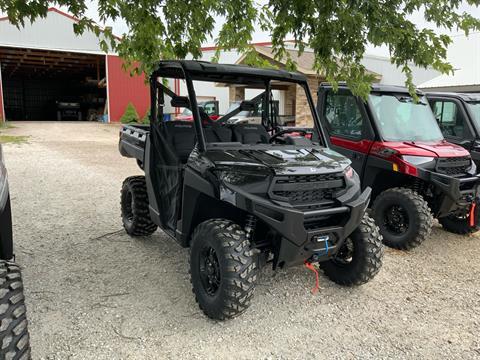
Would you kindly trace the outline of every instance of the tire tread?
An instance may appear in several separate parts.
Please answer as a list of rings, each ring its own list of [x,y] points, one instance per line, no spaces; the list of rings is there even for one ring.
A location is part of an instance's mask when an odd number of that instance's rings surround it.
[[[390,247],[402,250],[410,250],[420,245],[430,234],[433,226],[434,218],[426,200],[419,194],[413,190],[408,188],[397,187],[383,191],[376,199],[373,208],[373,216],[378,222],[378,215],[375,210],[380,202],[384,199],[399,194],[406,197],[414,203],[414,205],[418,212],[416,221],[418,222],[419,226],[417,234],[402,242],[389,241],[385,235],[384,238],[384,243]]]
[[[377,275],[382,266],[384,251],[384,247],[382,243],[382,237],[377,226],[372,218],[365,215],[360,224],[351,236],[361,236],[361,242],[355,246],[363,246],[363,257],[357,260],[359,266],[350,268],[350,271],[345,271],[345,269],[336,265],[332,260],[320,263],[320,267],[329,279],[340,285],[347,286],[358,286],[367,283]]]
[[[190,278],[193,289],[192,290],[195,295],[195,299],[201,309],[208,317],[218,320],[225,320],[234,318],[245,312],[250,305],[252,299],[254,294],[257,275],[257,263],[254,252],[251,250],[249,241],[246,239],[245,234],[241,227],[232,221],[221,219],[212,219],[199,224],[192,235],[192,243],[196,241],[201,241],[202,237],[214,236],[219,240],[223,249],[226,272],[223,274],[225,282],[222,302],[223,306],[214,310],[204,307],[195,287],[193,277]],[[190,273],[192,276],[192,269]]]
[[[153,223],[150,217],[148,197],[146,185],[145,176],[133,176],[125,179],[122,186],[122,193],[125,191],[130,191],[133,198],[132,208],[133,214],[133,220],[131,226],[126,223],[123,214],[123,206],[121,202],[122,210],[122,223],[127,233],[132,236],[148,236],[154,233],[157,228],[157,224]]]
[[[0,315],[0,336],[1,342],[0,359],[10,359],[14,360],[21,359],[30,359],[30,345],[25,303],[24,304],[23,285],[20,270],[18,266],[11,262],[0,260],[0,278],[2,279],[0,287],[1,289],[0,306],[3,310]]]

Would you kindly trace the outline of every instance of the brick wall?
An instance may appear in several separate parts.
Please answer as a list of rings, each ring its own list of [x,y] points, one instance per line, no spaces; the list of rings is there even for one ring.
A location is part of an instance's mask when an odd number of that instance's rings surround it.
[[[229,101],[230,103],[235,102],[237,102],[245,100],[245,88],[243,87],[238,87],[230,86],[229,89]]]
[[[296,117],[296,126],[305,127],[313,127],[313,119],[312,119],[310,107],[307,100],[305,91],[301,87],[297,85],[295,100],[296,104],[296,109],[295,113]],[[317,101],[317,92],[320,79],[316,77],[308,77],[308,83],[312,96],[315,106]]]

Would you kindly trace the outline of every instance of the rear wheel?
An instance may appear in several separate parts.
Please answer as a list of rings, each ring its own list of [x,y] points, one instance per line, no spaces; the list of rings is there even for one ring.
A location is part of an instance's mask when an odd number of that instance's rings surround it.
[[[333,259],[320,263],[320,268],[324,271],[325,275],[337,284],[348,286],[360,285],[366,283],[373,278],[380,270],[382,264],[383,252],[382,237],[373,219],[365,215],[360,224],[354,231],[345,241]]]
[[[249,306],[254,292],[257,273],[257,261],[243,230],[232,221],[220,219],[206,221],[197,226],[192,237],[190,252],[190,267],[191,281],[196,300],[204,313],[212,319],[223,320],[233,318],[243,313]]]
[[[411,249],[419,245],[427,238],[431,231],[433,224],[433,217],[427,203],[422,196],[410,189],[404,188],[393,188],[383,192],[377,197],[373,206],[373,215],[376,223],[379,227],[385,244],[393,248],[405,250]]]
[[[0,359],[16,359],[27,360],[31,358],[30,353],[30,345],[23,291],[23,285],[19,266],[13,263],[0,260],[0,351]]]
[[[463,235],[476,232],[479,230],[475,227],[470,227],[469,220],[468,216],[463,216],[449,215],[449,216],[437,219],[445,230],[454,233]]]
[[[155,232],[157,225],[153,223],[150,217],[149,212],[148,196],[146,188],[145,176],[132,176],[134,177],[129,177],[123,182],[121,194],[121,203],[122,219],[123,225],[127,233],[132,236],[148,236]]]

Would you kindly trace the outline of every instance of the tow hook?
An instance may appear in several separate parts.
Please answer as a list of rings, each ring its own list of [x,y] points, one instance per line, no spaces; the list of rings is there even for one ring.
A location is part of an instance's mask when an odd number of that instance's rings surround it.
[[[476,201],[473,201],[470,209],[469,216],[469,226],[472,228],[476,226],[475,220],[476,220],[475,212],[476,208]]]

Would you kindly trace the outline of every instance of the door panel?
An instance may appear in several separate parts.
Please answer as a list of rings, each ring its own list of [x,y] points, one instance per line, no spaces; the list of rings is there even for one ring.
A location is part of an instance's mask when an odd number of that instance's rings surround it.
[[[362,174],[363,168],[371,146],[373,141],[369,140],[362,140],[356,141],[343,138],[335,136],[330,136],[331,145],[332,149],[342,154],[348,158],[352,161],[352,166],[358,174]]]
[[[467,120],[467,115],[463,106],[458,100],[451,98],[444,98],[437,97],[428,99],[435,117],[446,140],[450,142],[461,146],[470,151],[472,150],[474,139],[474,134],[473,129]]]
[[[319,99],[320,109],[319,110],[320,117],[328,136],[332,149],[344,155],[352,161],[352,166],[362,179],[363,172],[368,154],[373,140],[373,131],[372,131],[362,103],[354,96],[350,92],[342,91],[335,93],[330,90],[320,93],[322,99]]]

